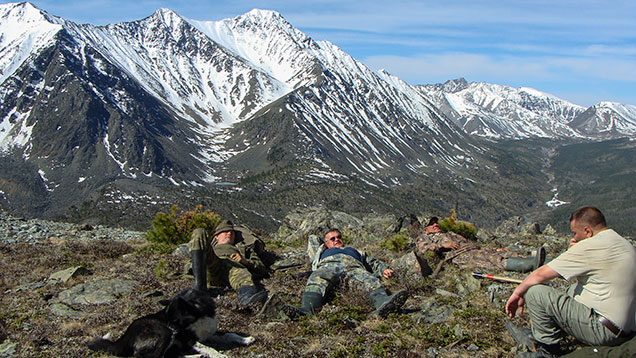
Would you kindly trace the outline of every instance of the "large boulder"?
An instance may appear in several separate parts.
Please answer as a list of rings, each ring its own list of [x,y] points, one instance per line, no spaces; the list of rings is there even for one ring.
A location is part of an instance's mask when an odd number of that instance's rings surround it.
[[[78,304],[103,304],[113,302],[123,295],[127,295],[131,293],[134,287],[138,285],[138,282],[130,280],[120,279],[115,279],[94,281],[80,284],[72,287],[64,291],[60,292],[58,298],[60,302],[70,306]]]
[[[338,228],[344,231],[350,228],[360,227],[362,222],[353,216],[342,212],[330,211],[323,207],[313,207],[309,208],[299,208],[289,213],[284,219],[276,235],[278,239],[284,242],[292,242],[298,240],[304,240],[311,234],[322,236],[330,228]]]
[[[419,232],[420,226],[418,219],[413,215],[407,215],[400,217],[388,214],[383,215],[375,214],[366,215],[361,219],[346,213],[321,207],[313,207],[309,208],[300,208],[293,211],[286,216],[275,237],[284,242],[292,242],[298,240],[305,240],[309,235],[314,234],[322,237],[329,228],[338,228],[353,241],[349,244],[357,244],[373,242],[390,237],[399,232],[404,232],[408,235]]]

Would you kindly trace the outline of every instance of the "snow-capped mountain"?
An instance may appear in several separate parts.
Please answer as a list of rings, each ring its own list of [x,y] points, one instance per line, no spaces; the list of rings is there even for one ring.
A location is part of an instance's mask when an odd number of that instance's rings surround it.
[[[419,86],[420,90],[434,100],[437,107],[442,109],[445,114],[468,133],[498,139],[538,137],[554,138],[565,137],[579,137],[584,136],[569,125],[578,115],[584,112],[585,108],[531,88],[514,88],[500,85],[484,83],[468,83],[463,79],[449,81],[442,85],[435,85]]]
[[[604,121],[604,138],[634,135],[634,106],[600,105],[586,109],[537,90],[455,80],[439,85],[413,86],[385,72],[374,72],[330,42],[312,40],[274,11],[254,10],[235,18],[218,21],[194,21],[164,8],[139,21],[101,26],[79,24],[50,15],[28,3],[0,4],[0,168],[10,168],[0,175],[0,204],[12,207],[33,205],[23,192],[36,193],[43,208],[63,201],[66,206],[101,200],[105,192],[155,191],[156,187],[201,190],[267,177],[259,192],[280,184],[278,172],[293,177],[294,184],[285,186],[284,190],[327,183],[389,189],[429,181],[450,183],[460,191],[484,181],[494,184],[501,174],[492,142],[479,139],[563,138],[584,140],[595,136]],[[240,193],[244,186],[232,186],[232,191]]]
[[[627,135],[633,137],[636,133],[636,106],[632,105],[628,105],[612,102],[602,102],[589,108],[575,118],[569,125],[580,133],[593,137],[602,138],[610,138]]]
[[[111,86],[107,77],[121,77],[120,83],[132,83],[168,114],[171,128],[160,136],[150,136],[141,142],[180,138],[178,153],[194,158],[186,167],[200,169],[199,173],[184,175],[201,183],[215,181],[215,164],[227,161],[240,152],[262,150],[258,146],[262,133],[227,148],[228,132],[222,130],[246,119],[262,117],[264,108],[277,100],[286,102],[279,110],[288,113],[286,120],[294,119],[297,150],[292,156],[311,159],[325,167],[324,159],[314,155],[317,151],[338,153],[337,165],[342,170],[371,174],[383,168],[394,167],[396,157],[408,168],[427,166],[422,158],[437,154],[447,164],[452,165],[469,156],[460,148],[466,145],[461,137],[416,90],[405,84],[389,83],[331,43],[314,41],[296,29],[273,11],[254,10],[237,18],[214,22],[190,21],[164,8],[144,20],[100,27],[77,24],[45,14],[28,3],[3,5],[2,16],[16,23],[27,15],[37,32],[48,34],[35,41],[26,36],[10,38],[10,31],[3,38],[14,45],[14,58],[23,59],[20,67],[15,59],[10,62],[16,69],[3,85],[7,105],[23,89],[12,85],[16,72],[32,70],[31,61],[53,47],[60,47],[64,66],[79,65],[77,78],[89,94],[106,103],[132,126],[137,128],[139,116],[133,115],[140,101],[135,97],[138,92]],[[160,167],[140,167],[139,157],[169,144],[164,142],[148,152],[148,144],[139,145],[129,159],[123,152],[129,144],[115,134],[107,114],[95,129],[99,144],[92,151],[104,151],[126,176],[151,175],[167,176],[188,170],[168,156]],[[46,126],[33,120],[32,106],[24,109],[3,105],[5,130],[1,142],[3,148],[24,147],[26,156],[51,157],[51,153],[37,145],[32,128]],[[53,96],[63,91],[52,90],[60,81],[43,77],[28,85],[35,96]],[[428,149],[420,145],[417,139],[426,136],[433,138]],[[141,123],[146,131],[155,124],[150,121]],[[266,150],[273,149],[267,136]],[[133,136],[139,142],[140,134],[136,130]],[[18,49],[29,49],[28,55]],[[60,109],[47,107],[54,113]]]

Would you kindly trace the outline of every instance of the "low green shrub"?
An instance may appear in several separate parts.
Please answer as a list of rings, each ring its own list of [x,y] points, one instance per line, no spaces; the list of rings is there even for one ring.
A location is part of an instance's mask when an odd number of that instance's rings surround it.
[[[443,219],[438,222],[443,232],[453,232],[458,234],[468,239],[476,239],[477,228],[473,224],[463,221],[457,221],[457,214],[455,210],[451,208],[451,216]]]
[[[169,215],[162,212],[157,213],[155,218],[152,222],[152,229],[146,232],[146,239],[152,243],[152,247],[154,251],[165,253],[175,249],[178,245],[188,242],[193,231],[198,228],[203,228],[207,231],[208,235],[212,235],[213,231],[220,221],[220,217],[216,214],[208,210],[202,211],[202,205],[196,206],[194,210],[189,211],[179,214],[177,213],[178,209],[176,205],[172,205]]]
[[[392,251],[397,252],[404,250],[408,243],[409,239],[406,235],[402,234],[397,234],[392,237],[384,240],[380,245],[381,248],[387,249]]]
[[[162,279],[162,280],[166,278],[169,272],[169,266],[165,260],[164,259],[160,259],[154,269],[155,276],[160,279]]]

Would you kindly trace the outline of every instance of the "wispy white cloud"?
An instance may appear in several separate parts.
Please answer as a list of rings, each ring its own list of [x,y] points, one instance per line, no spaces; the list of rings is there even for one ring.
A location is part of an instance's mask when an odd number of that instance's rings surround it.
[[[373,68],[383,68],[411,83],[439,82],[462,76],[470,80],[531,86],[550,93],[578,93],[577,98],[585,98],[584,90],[590,91],[587,98],[608,95],[604,100],[630,99],[628,103],[636,103],[636,20],[636,0],[535,0],[513,1],[491,0],[394,0],[388,3],[384,0],[307,0],[301,1],[279,0],[244,0],[226,1],[190,0],[31,0],[34,4],[50,13],[75,21],[103,24],[140,19],[163,7],[172,9],[183,16],[199,20],[217,20],[240,15],[254,8],[277,10],[293,25],[318,40],[328,40]]]
[[[576,97],[562,97],[576,103],[588,106],[604,100],[618,101],[618,97],[630,104],[636,103],[632,94],[621,94],[627,88],[636,89],[636,62],[608,57],[587,58],[583,57],[547,57],[499,56],[465,53],[449,53],[445,54],[431,54],[407,57],[395,56],[369,56],[362,61],[374,70],[384,69],[412,84],[425,84],[443,82],[449,79],[463,77],[470,81],[480,81],[518,86],[530,86],[560,96],[576,94]],[[583,93],[584,89],[592,92]]]

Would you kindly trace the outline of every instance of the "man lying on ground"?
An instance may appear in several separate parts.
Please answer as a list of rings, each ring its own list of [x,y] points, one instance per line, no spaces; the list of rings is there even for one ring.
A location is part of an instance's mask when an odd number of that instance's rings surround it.
[[[340,230],[331,228],[324,236],[324,241],[320,241],[315,235],[310,236],[308,244],[308,254],[311,260],[313,271],[308,280],[302,296],[302,303],[300,307],[286,305],[284,311],[291,316],[313,314],[315,310],[322,306],[325,294],[330,287],[341,278],[349,278],[351,282],[361,285],[369,294],[370,300],[376,309],[374,313],[381,317],[385,317],[390,313],[399,310],[409,296],[407,290],[402,290],[390,296],[386,292],[380,281],[379,277],[390,278],[394,276],[394,271],[382,262],[351,247],[345,247]]]
[[[416,239],[415,252],[422,274],[426,276],[432,272],[428,263],[427,258],[434,254],[438,256],[453,255],[453,262],[459,266],[490,271],[499,270],[522,272],[530,272],[543,265],[546,257],[545,248],[541,247],[537,249],[535,254],[527,257],[514,257],[512,252],[502,249],[481,248],[473,241],[467,239],[462,236],[452,232],[443,233],[437,217],[432,217],[424,229],[422,234]]]

